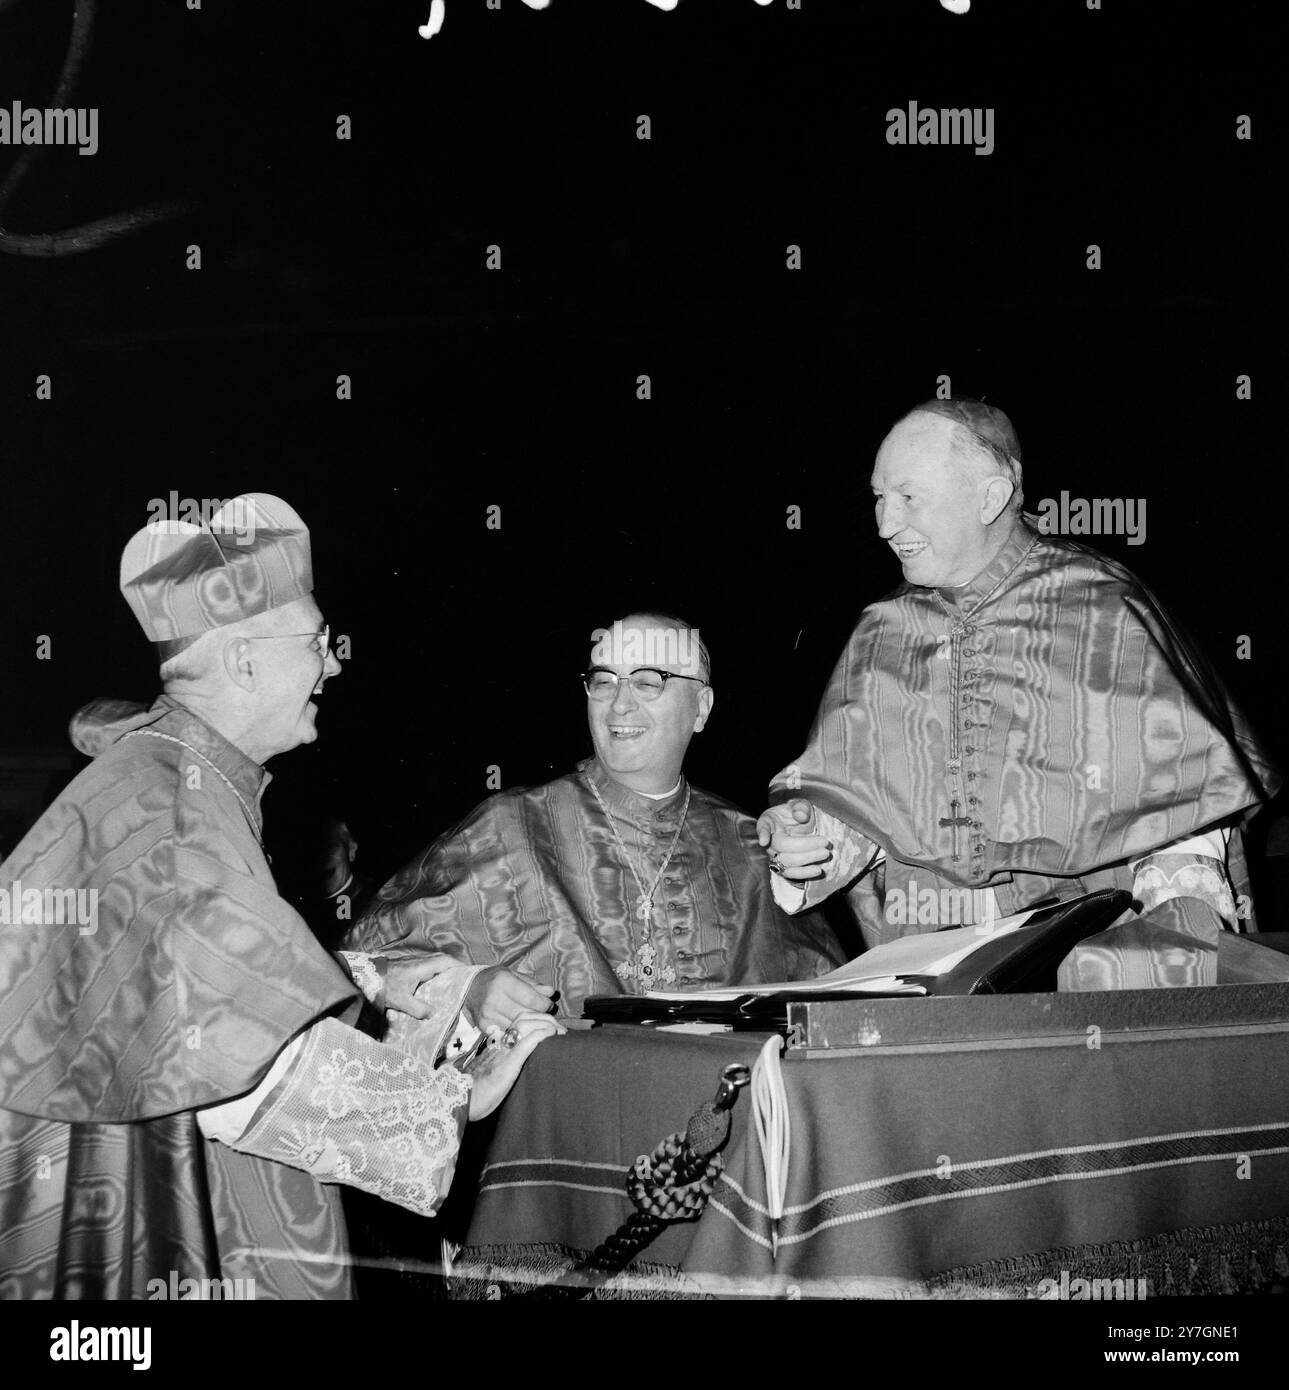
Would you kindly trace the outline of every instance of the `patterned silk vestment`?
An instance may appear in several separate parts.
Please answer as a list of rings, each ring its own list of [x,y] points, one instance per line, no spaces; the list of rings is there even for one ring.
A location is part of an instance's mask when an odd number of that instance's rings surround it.
[[[51,921],[40,910],[0,924],[0,1297],[145,1298],[154,1282],[181,1288],[186,1280],[254,1280],[255,1298],[347,1297],[352,1291],[339,1189],[318,1179],[355,1181],[388,1160],[390,1132],[409,1156],[376,1191],[424,1211],[445,1189],[439,1155],[449,1176],[465,1115],[468,1081],[448,1067],[444,1079],[409,1054],[383,1048],[339,1022],[357,1015],[359,993],[277,892],[260,843],[260,799],[271,775],[185,708],[163,695],[149,711],[106,701],[79,716],[72,735],[82,751],[101,754],[66,789],[0,868],[0,886],[22,905],[71,888],[98,895],[93,920]],[[232,1146],[243,1127],[283,1159],[275,1161]],[[256,1111],[253,1089],[269,1074],[273,1099]],[[429,1143],[407,1138],[412,1113],[432,1131]],[[224,1143],[205,1137],[201,1124],[220,1114]]]
[[[893,926],[883,900],[896,890],[912,901],[952,901],[943,889],[992,890],[1004,915],[1050,897],[1068,898],[1106,887],[1134,888],[1130,862],[1220,823],[1232,824],[1229,867],[1236,893],[1248,893],[1238,820],[1274,792],[1279,779],[1219,682],[1140,581],[1118,564],[1078,544],[1039,535],[1025,517],[996,558],[966,586],[936,590],[907,584],[865,610],[831,677],[804,753],[771,786],[772,803],[801,796],[856,833],[862,844],[855,871],[885,851],[884,874],[868,874],[850,894],[869,946],[918,927]]]
[[[727,801],[694,787],[681,829],[686,784],[657,802],[617,784],[592,757],[571,774],[535,788],[512,790],[491,798],[388,882],[350,934],[355,949],[375,950],[398,943],[445,954],[477,966],[499,965],[560,990],[559,1012],[576,1018],[586,996],[813,978],[841,964],[842,954],[829,925],[814,913],[793,919],[772,901],[766,853],[757,843],[755,822]],[[646,890],[652,885],[679,827],[680,834],[645,921],[637,915],[643,894],[622,853],[625,847]],[[591,787],[593,782],[616,826],[619,842]]]

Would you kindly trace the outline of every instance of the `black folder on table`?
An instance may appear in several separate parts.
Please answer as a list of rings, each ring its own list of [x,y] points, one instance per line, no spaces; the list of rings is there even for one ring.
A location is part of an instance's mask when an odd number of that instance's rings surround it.
[[[763,1030],[787,1027],[787,1007],[790,1001],[947,995],[1038,993],[1055,991],[1058,965],[1077,943],[1108,928],[1132,903],[1131,893],[1120,890],[1104,890],[1037,909],[1021,927],[987,938],[943,974],[905,976],[893,988],[846,988],[844,984],[827,991],[795,989],[790,985],[774,992],[730,997],[730,987],[722,988],[719,998],[706,997],[700,990],[685,998],[621,995],[591,996],[584,1001],[583,1016],[598,1023],[628,1023],[658,1025],[688,1023],[721,1024],[735,1028]]]

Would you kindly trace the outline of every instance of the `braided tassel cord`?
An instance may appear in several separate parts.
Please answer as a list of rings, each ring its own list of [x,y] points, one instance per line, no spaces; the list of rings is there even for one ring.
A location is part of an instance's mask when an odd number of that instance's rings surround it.
[[[626,1175],[627,1193],[638,1209],[615,1233],[553,1283],[534,1290],[522,1296],[543,1301],[582,1298],[618,1273],[672,1221],[695,1220],[702,1214],[724,1164],[718,1151],[729,1137],[730,1112],[739,1090],[749,1079],[748,1067],[736,1065],[724,1068],[716,1099],[702,1104],[691,1119],[685,1135],[671,1134],[650,1155],[638,1157]]]

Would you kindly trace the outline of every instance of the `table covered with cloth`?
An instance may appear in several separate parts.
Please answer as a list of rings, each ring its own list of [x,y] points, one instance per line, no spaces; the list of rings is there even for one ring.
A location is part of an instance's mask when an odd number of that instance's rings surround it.
[[[809,1053],[790,1048],[780,1064],[790,1124],[790,1155],[781,1218],[769,1216],[765,1167],[746,1088],[735,1106],[723,1173],[700,1220],[667,1227],[603,1292],[623,1297],[687,1295],[1077,1297],[1079,1278],[1133,1281],[1124,1296],[1289,1291],[1289,1019],[1222,1028],[1177,1026],[1139,1036],[1016,1038]],[[697,1036],[614,1025],[556,1038],[536,1050],[501,1114],[481,1175],[480,1188],[453,1283],[466,1296],[502,1297],[556,1276],[632,1215],[623,1173],[716,1092],[721,1069],[732,1061],[754,1065],[767,1034]]]

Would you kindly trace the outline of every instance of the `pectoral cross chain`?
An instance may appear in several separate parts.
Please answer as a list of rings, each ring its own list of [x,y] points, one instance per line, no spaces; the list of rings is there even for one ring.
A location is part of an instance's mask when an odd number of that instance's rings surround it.
[[[971,826],[971,818],[959,814],[960,803],[956,797],[950,801],[951,814],[948,818],[943,817],[939,819],[939,826],[944,827],[950,827],[952,832],[952,860],[957,863],[960,859],[958,845],[958,826]]]

